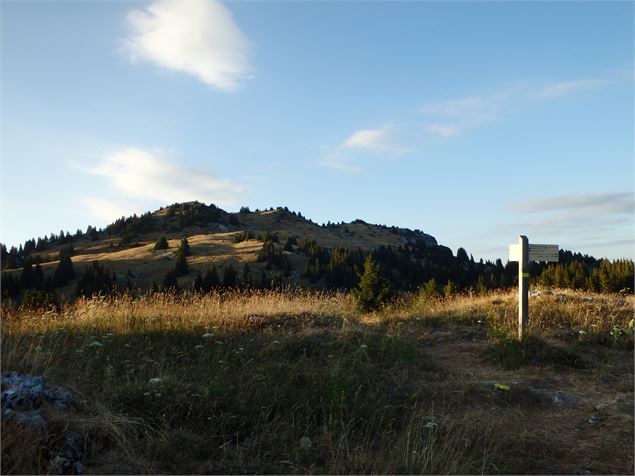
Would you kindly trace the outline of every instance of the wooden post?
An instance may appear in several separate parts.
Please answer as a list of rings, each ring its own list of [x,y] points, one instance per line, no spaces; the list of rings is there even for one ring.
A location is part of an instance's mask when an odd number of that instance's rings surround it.
[[[518,261],[518,339],[522,340],[524,331],[528,321],[528,294],[529,280],[528,265],[530,261],[559,262],[559,249],[558,245],[543,244],[534,244],[530,245],[526,236],[520,235],[517,244],[509,245],[509,261]]]
[[[528,265],[529,261],[528,242],[528,238],[523,235],[519,235],[518,246],[520,253],[518,257],[518,284],[519,299],[518,310],[518,336],[519,340],[522,340],[525,327],[528,322],[528,294],[529,280]]]

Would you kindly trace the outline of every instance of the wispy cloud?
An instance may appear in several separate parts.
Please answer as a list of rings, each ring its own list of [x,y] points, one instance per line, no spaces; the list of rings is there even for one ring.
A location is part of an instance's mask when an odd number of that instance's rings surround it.
[[[631,192],[608,192],[604,193],[578,193],[532,199],[512,204],[508,210],[517,215],[518,221],[499,226],[499,230],[551,238],[561,241],[561,246],[579,250],[607,246],[621,246],[633,242],[633,213],[635,209],[635,195]]]
[[[423,131],[430,136],[442,139],[448,139],[459,135],[473,128],[499,119],[505,112],[522,107],[528,101],[543,100],[554,100],[583,91],[593,90],[609,85],[611,81],[604,79],[578,79],[567,81],[556,81],[538,85],[530,86],[520,83],[514,86],[506,87],[490,94],[453,99],[424,106],[421,111],[431,118],[429,123],[424,126]]]
[[[617,193],[588,193],[572,194],[528,200],[516,203],[510,207],[512,211],[520,213],[538,213],[547,212],[555,210],[571,210],[583,211],[591,213],[603,213],[610,214],[614,213],[623,214],[632,214],[635,210],[635,205],[634,194],[631,192],[619,192]]]
[[[250,75],[249,55],[250,45],[245,35],[235,23],[230,11],[218,1],[212,0],[182,1],[156,0],[143,9],[130,11],[127,16],[127,23],[131,30],[130,36],[124,40],[124,44],[130,55],[131,61],[145,60],[168,69],[192,75],[208,85],[223,90],[235,90],[241,80],[246,79]]]
[[[360,130],[355,132],[348,137],[341,146],[341,148],[348,149],[356,149],[367,150],[377,152],[386,150],[391,147],[388,139],[389,131],[387,127],[381,127],[383,128]]]
[[[82,168],[88,173],[106,178],[117,192],[131,198],[156,200],[161,203],[168,203],[197,200],[205,202],[213,202],[217,204],[233,204],[243,188],[228,180],[220,179],[209,173],[175,164],[167,160],[161,152],[149,151],[132,148],[127,148],[104,156],[95,166]]]
[[[342,172],[355,173],[361,171],[360,161],[364,155],[372,154],[390,158],[395,158],[407,152],[407,148],[397,143],[394,138],[395,129],[389,125],[377,127],[378,128],[357,130],[348,136],[344,141],[334,148],[324,147],[327,152],[324,158],[318,165],[338,170]]]
[[[465,97],[427,105],[422,109],[423,113],[432,118],[432,121],[424,126],[424,132],[437,138],[446,139],[456,136],[474,127],[497,119],[513,95],[513,89],[504,89],[491,95]],[[441,124],[438,119],[443,120]]]
[[[595,79],[580,79],[582,80],[577,80],[557,82],[546,84],[536,92],[536,96],[543,98],[558,98],[581,91],[596,89],[607,84],[607,81]]]
[[[91,216],[100,221],[109,223],[123,216],[127,216],[131,214],[131,210],[123,204],[112,202],[114,201],[105,200],[93,197],[83,197],[82,202]]]
[[[418,109],[425,115],[424,121],[400,123],[398,128],[387,126],[358,130],[349,135],[341,144],[331,148],[319,165],[347,172],[358,172],[362,169],[359,164],[361,152],[367,152],[387,154],[395,157],[423,147],[431,142],[447,141],[486,124],[492,123],[511,113],[538,101],[552,101],[581,91],[597,89],[615,83],[618,79],[578,79],[565,81],[554,81],[541,84],[537,83],[518,82],[488,93],[455,98],[428,104]],[[399,142],[394,139],[398,131]]]
[[[442,138],[449,138],[460,134],[463,130],[462,126],[454,125],[430,124],[425,127],[425,131],[430,134]]]
[[[358,165],[356,160],[352,157],[337,151],[327,155],[321,163],[320,161],[320,165],[343,172],[348,173],[357,173],[361,171],[361,167]]]
[[[461,98],[429,105],[423,108],[423,112],[446,117],[464,119],[468,119],[481,122],[495,118],[500,108],[503,101],[509,98],[510,94],[505,90],[489,96]]]

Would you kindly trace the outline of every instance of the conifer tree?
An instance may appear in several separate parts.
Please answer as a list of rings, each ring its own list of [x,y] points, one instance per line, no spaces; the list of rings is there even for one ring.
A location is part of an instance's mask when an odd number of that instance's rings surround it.
[[[443,293],[445,298],[448,299],[452,297],[456,292],[456,288],[453,281],[452,280],[448,280],[445,285],[443,289]]]
[[[162,286],[163,291],[171,292],[172,291],[178,291],[178,286],[177,275],[175,270],[171,270],[165,275]]]
[[[264,289],[268,288],[268,280],[266,270],[262,269],[259,277],[258,286],[259,289]]]
[[[198,292],[202,291],[203,287],[203,280],[200,271],[197,271],[197,273],[192,285],[193,290],[197,292]]]
[[[73,264],[70,255],[70,251],[66,249],[61,249],[59,256],[59,261],[57,266],[54,272],[53,279],[53,285],[57,287],[66,285],[70,280],[74,278],[75,274]]]
[[[169,244],[165,236],[161,236],[156,242],[154,248],[154,250],[164,250],[169,248]]]
[[[243,284],[248,287],[252,285],[252,277],[251,270],[248,263],[245,263],[243,267]]]
[[[213,268],[208,269],[205,274],[203,278],[203,282],[202,284],[204,292],[209,292],[218,287],[220,282],[216,266],[215,265],[211,267]]]
[[[35,281],[32,258],[28,257],[25,261],[22,272],[20,278],[20,287],[24,289],[33,288]]]
[[[227,288],[231,288],[237,286],[237,275],[236,271],[232,265],[228,264],[225,269],[223,279],[223,287]]]
[[[353,290],[353,294],[356,300],[357,306],[360,311],[366,312],[376,310],[382,307],[386,302],[390,295],[389,283],[382,277],[382,272],[381,267],[369,254],[364,263],[364,270],[360,278],[359,286]]]
[[[181,240],[180,249],[182,249],[184,254],[186,257],[191,255],[191,252],[189,243],[186,237]]]
[[[176,255],[176,261],[174,271],[176,276],[184,276],[189,274],[189,268],[185,254],[185,252],[182,248],[178,248]]]

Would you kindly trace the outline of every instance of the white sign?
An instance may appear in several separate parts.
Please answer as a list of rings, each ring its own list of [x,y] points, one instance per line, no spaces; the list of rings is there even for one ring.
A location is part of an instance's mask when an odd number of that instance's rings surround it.
[[[559,249],[558,245],[538,244],[534,244],[528,243],[528,260],[530,261],[559,262]]]
[[[559,245],[535,244],[528,243],[528,261],[559,262]],[[509,247],[509,261],[520,261],[521,257],[521,248],[519,244],[511,244]]]
[[[509,247],[509,261],[520,261],[521,253],[521,249],[519,245],[517,244],[510,244]]]

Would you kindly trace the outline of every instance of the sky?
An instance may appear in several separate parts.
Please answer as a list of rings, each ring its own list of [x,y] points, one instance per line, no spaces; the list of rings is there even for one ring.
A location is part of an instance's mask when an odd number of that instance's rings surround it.
[[[633,81],[633,2],[348,2],[87,1],[1,1],[0,128],[2,222],[0,240],[10,246],[53,232],[105,225],[124,215],[140,214],[175,202],[197,200],[231,211],[286,206],[319,223],[359,220],[422,230],[453,250],[463,247],[477,259],[508,259],[508,246],[524,233],[531,243],[546,243],[598,257],[634,258]]]

